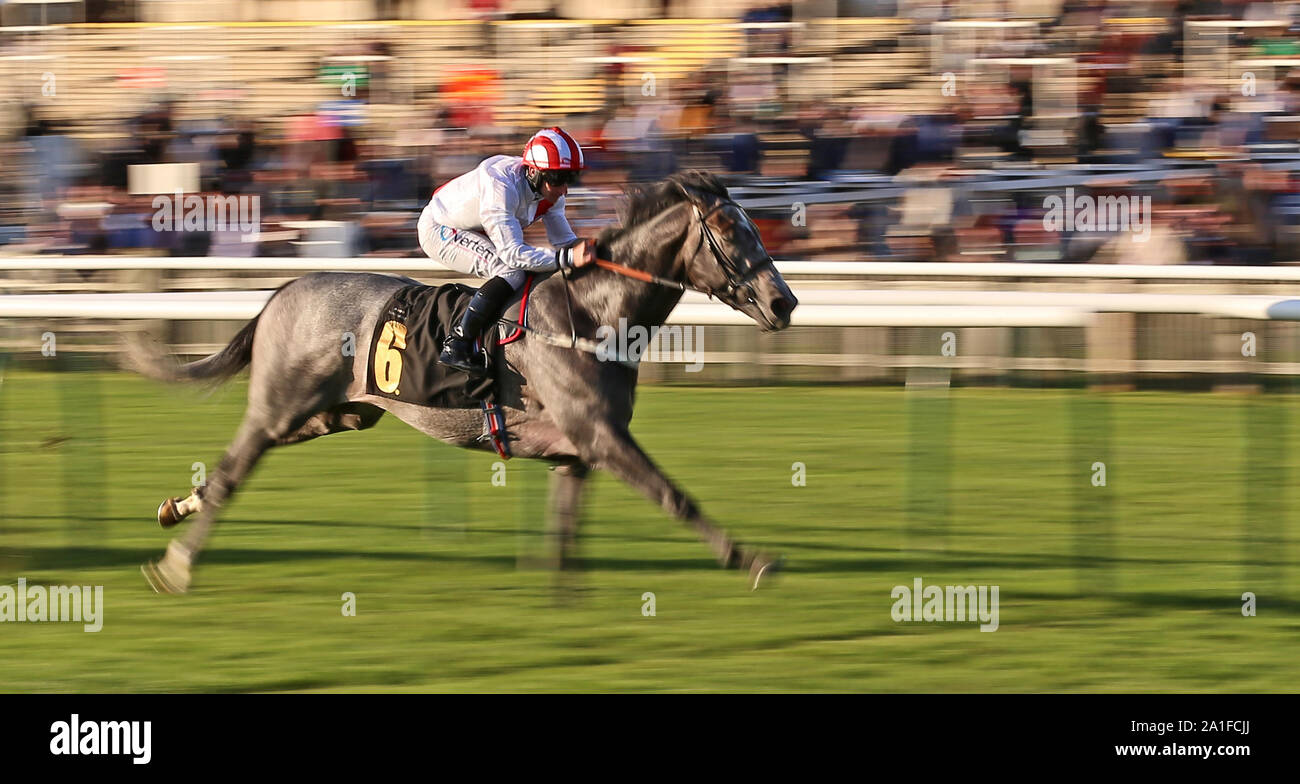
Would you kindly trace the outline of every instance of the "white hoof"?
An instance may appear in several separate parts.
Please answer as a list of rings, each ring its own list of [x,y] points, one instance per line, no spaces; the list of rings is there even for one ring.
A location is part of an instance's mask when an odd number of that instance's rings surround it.
[[[156,562],[148,562],[141,567],[142,572],[153,589],[159,593],[181,594],[187,592],[191,584],[191,556],[187,550],[176,542],[171,542],[163,558]]]

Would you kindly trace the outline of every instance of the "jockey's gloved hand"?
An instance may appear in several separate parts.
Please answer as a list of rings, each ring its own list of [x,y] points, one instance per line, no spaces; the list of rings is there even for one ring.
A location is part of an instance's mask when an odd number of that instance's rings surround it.
[[[575,269],[594,263],[596,256],[596,244],[594,239],[582,239],[568,247],[557,250],[557,264],[566,269]]]

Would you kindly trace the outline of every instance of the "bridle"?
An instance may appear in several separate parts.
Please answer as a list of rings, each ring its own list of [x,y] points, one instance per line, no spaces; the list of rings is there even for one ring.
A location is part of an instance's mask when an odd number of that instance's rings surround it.
[[[692,208],[697,220],[703,239],[726,276],[724,294],[715,288],[704,292],[711,297],[715,297],[734,308],[738,308],[743,304],[756,304],[753,288],[749,283],[762,271],[770,267],[774,268],[774,260],[769,256],[761,262],[743,270],[721,245],[708,222],[708,218],[726,206],[734,206],[757,236],[760,234],[739,204],[730,199],[720,199],[707,210],[702,212],[698,204],[692,203]]]
[[[745,270],[727,253],[708,224],[708,218],[721,209],[730,206],[735,206],[757,236],[758,231],[739,204],[728,198],[721,199],[704,211],[683,188],[700,228],[701,240],[694,253],[692,259],[707,245],[726,278],[722,288],[714,287],[704,288],[639,270],[599,257],[594,261],[596,266],[636,280],[682,291],[693,291],[714,298],[738,310],[749,304],[756,304],[755,293],[750,283],[762,270],[776,267],[771,256]],[[567,339],[534,329],[525,324],[501,317],[499,321],[527,332],[552,345],[576,349],[600,356],[600,346],[592,340],[578,336],[576,332],[570,288],[570,274],[561,265],[559,272],[562,279],[566,306],[569,318],[570,334]],[[635,368],[636,362],[622,362]]]
[[[706,288],[654,275],[645,271],[633,269],[609,260],[598,258],[595,263],[598,267],[645,282],[683,291],[693,291],[714,298],[738,310],[747,304],[756,304],[755,293],[750,283],[763,270],[776,267],[771,256],[744,270],[723,247],[708,223],[708,218],[725,207],[735,206],[757,236],[758,231],[739,204],[728,198],[720,199],[706,210],[702,210],[694,200],[690,200],[693,212],[700,229],[700,242],[692,258],[706,245],[726,277],[723,286]]]

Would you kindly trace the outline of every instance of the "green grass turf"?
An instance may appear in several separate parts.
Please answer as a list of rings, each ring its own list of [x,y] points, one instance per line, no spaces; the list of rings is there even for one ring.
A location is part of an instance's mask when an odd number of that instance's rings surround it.
[[[457,450],[425,438],[391,416],[366,433],[347,433],[272,452],[225,512],[186,597],[158,596],[148,589],[137,566],[161,553],[169,537],[152,519],[160,499],[188,491],[195,460],[214,465],[242,415],[242,380],[209,397],[118,374],[10,372],[1,386],[0,583],[104,585],[105,620],[97,635],[73,623],[0,623],[0,690],[7,691],[1112,691],[1295,691],[1300,681],[1293,644],[1300,622],[1284,509],[1296,507],[1287,477],[1298,476],[1284,415],[1300,399],[1138,392],[1109,397],[1112,426],[1106,488],[1093,487],[1090,455],[1070,450],[1071,402],[1080,391],[958,388],[949,395],[950,426],[894,388],[643,388],[633,432],[659,464],[738,537],[786,554],[789,569],[772,589],[749,593],[740,575],[719,569],[689,532],[606,475],[590,482],[578,585],[558,593],[549,572],[516,568],[516,557],[539,552],[545,468],[523,460],[508,463],[505,488],[491,484],[493,456]],[[930,584],[999,585],[1000,630],[986,634],[970,623],[894,623],[891,589],[916,577]],[[932,440],[950,435],[949,523],[908,528],[908,456],[910,423]],[[1079,537],[1074,502],[1112,497],[1111,537]],[[943,479],[922,469],[911,485],[920,499],[933,502]],[[1258,617],[1242,617],[1240,594],[1258,594]],[[341,594],[355,592],[357,616],[343,617]],[[795,461],[806,464],[807,486],[790,482]],[[656,594],[656,616],[642,615],[644,592]],[[1244,512],[1250,502],[1264,521],[1247,530]],[[1255,422],[1253,459],[1247,461],[1247,423]],[[1099,424],[1082,420],[1084,438],[1095,442]],[[1087,510],[1091,533],[1106,530]]]

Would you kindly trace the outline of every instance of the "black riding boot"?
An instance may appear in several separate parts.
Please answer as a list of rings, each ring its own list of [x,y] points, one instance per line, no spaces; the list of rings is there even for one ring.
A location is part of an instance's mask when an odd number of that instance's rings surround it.
[[[515,290],[508,281],[498,276],[487,281],[472,297],[462,318],[445,340],[442,351],[438,359],[441,363],[469,373],[481,373],[484,369],[482,363],[476,363],[474,359],[473,342],[484,330],[498,319],[503,306]]]

